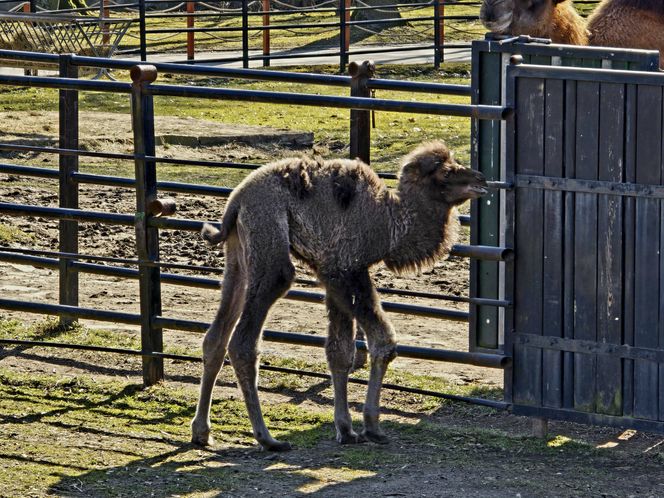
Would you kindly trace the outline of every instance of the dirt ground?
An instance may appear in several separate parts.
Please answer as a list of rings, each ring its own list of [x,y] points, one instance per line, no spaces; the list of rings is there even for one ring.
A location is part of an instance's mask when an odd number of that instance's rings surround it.
[[[348,450],[341,450],[330,438],[284,455],[266,455],[245,440],[216,447],[210,452],[184,446],[186,439],[171,444],[167,438],[161,442],[164,456],[155,455],[132,461],[131,465],[89,473],[110,486],[149,470],[182,450],[194,464],[209,468],[203,474],[209,479],[210,468],[232,466],[254,479],[234,481],[227,493],[221,493],[212,485],[194,496],[302,496],[411,496],[664,496],[664,472],[660,436],[552,422],[551,433],[567,435],[583,447],[552,449],[544,443],[531,444],[529,420],[485,410],[469,410],[446,404],[432,411],[409,410],[409,398],[403,395],[385,394],[386,418],[393,442],[387,449],[379,448],[365,461],[350,463]],[[100,381],[119,378],[139,383],[140,363],[135,357],[119,361],[90,353],[35,352],[14,347],[0,356],[0,367],[13,372],[70,376],[87,375]],[[456,257],[437,263],[433,269],[411,277],[396,277],[380,266],[372,270],[377,286],[467,296],[468,261]],[[391,313],[400,344],[460,350],[468,350],[467,324]],[[10,299],[57,303],[57,271],[0,262],[0,297]],[[80,279],[80,305],[84,307],[139,313],[137,282],[82,273]],[[218,303],[218,291],[166,285],[162,288],[163,316],[200,321],[211,321]],[[411,373],[438,376],[458,385],[475,384],[491,388],[502,386],[502,371],[398,358],[392,367]],[[87,223],[81,225],[80,250],[82,254],[135,258],[133,228]],[[162,261],[223,268],[223,252],[206,247],[193,232],[164,231],[160,238]],[[282,299],[272,310],[266,328],[323,336],[325,329],[324,306]],[[57,207],[57,184],[44,181],[31,181],[0,175],[0,199],[4,202]],[[260,392],[267,404],[287,402],[313,412],[331,412],[331,394],[328,383],[313,383],[295,394],[275,389]],[[133,191],[85,185],[81,187],[80,208],[117,213],[134,213]],[[45,219],[0,217],[0,223],[17,228],[29,236],[20,246],[57,251],[57,222]],[[180,218],[217,219],[223,211],[223,200],[174,193]],[[323,350],[264,342],[263,352],[316,362],[324,360]],[[115,493],[85,490],[75,479],[63,478],[61,484],[45,493],[36,490],[32,495],[105,496]],[[306,478],[325,485],[307,487],[301,482],[309,469],[327,469],[334,475],[351,466],[355,473],[348,479]],[[194,393],[198,365],[178,366],[169,373],[168,383],[182,382]],[[166,330],[165,344],[185,348],[200,347],[201,335]],[[390,300],[459,309],[465,306],[442,301],[386,297]],[[100,322],[83,322],[95,328],[121,332],[137,331],[136,327]],[[1,311],[0,318],[17,318],[28,323],[44,319],[40,316]],[[237,397],[237,392],[228,379],[221,382],[216,397]],[[86,444],[103,446],[109,435],[87,433]],[[414,438],[406,427],[425,426],[425,438]],[[352,402],[355,412],[361,405],[361,389],[353,388]],[[53,167],[52,159],[36,154],[31,161]],[[312,278],[305,268],[299,268],[299,277]],[[183,476],[196,482],[201,471]],[[180,496],[161,493],[156,487],[152,496]],[[14,415],[1,419],[11,425]],[[196,158],[196,149],[192,149],[187,157]],[[137,490],[135,496],[151,496]],[[7,436],[10,446],[18,443]]]

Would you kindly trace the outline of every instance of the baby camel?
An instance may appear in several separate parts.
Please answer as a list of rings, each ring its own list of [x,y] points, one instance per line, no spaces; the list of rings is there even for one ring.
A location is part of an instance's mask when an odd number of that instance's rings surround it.
[[[203,346],[204,365],[197,411],[192,423],[192,442],[204,445],[211,444],[209,415],[212,389],[228,350],[246,405],[256,439],[265,450],[282,451],[290,449],[290,444],[272,438],[263,420],[257,390],[259,342],[264,321],[272,304],[290,288],[295,272],[290,255],[309,264],[325,288],[329,323],[326,353],[334,388],[334,416],[337,440],[342,444],[368,441],[387,443],[378,423],[381,384],[388,365],[395,356],[395,333],[383,311],[369,274],[369,267],[381,261],[395,272],[417,269],[448,253],[456,235],[455,206],[486,193],[486,183],[482,174],[460,166],[441,141],[421,145],[405,158],[400,172],[397,192],[391,192],[370,168],[358,160],[313,160],[301,158],[285,159],[263,167],[249,175],[231,195],[219,230],[207,224],[201,235],[212,244],[226,243],[226,267],[220,308],[204,339]],[[364,408],[364,430],[360,435],[353,431],[347,400],[348,375],[353,364],[356,321],[366,333],[371,360],[370,378]]]

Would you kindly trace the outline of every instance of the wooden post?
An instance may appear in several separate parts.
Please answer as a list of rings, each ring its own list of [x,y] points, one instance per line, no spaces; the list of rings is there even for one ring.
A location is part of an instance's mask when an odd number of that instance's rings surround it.
[[[532,425],[533,437],[544,439],[548,437],[548,419],[539,417],[532,417]]]
[[[109,26],[105,21],[102,25],[102,42],[104,46],[108,45],[110,41]],[[101,15],[102,19],[107,19],[110,17],[109,0],[103,0],[102,5],[101,11]]]
[[[79,148],[79,135],[78,90],[59,90],[59,147],[63,149],[71,149],[75,150]],[[59,155],[59,207],[63,208],[78,209],[78,183],[72,179],[72,174],[78,171],[78,156],[72,155]],[[72,260],[66,259],[61,259],[59,265],[59,305],[78,306],[78,272],[72,265]],[[78,253],[78,221],[59,220],[59,252]],[[59,59],[59,76],[65,78],[78,78],[78,67],[70,63],[72,55],[61,55]],[[60,317],[60,325],[68,326],[77,320],[67,317]]]
[[[350,21],[350,13],[349,9],[351,6],[351,0],[339,0],[340,33],[339,31],[340,43],[340,73],[344,73],[348,64],[348,52],[350,45],[350,28],[347,23]]]
[[[270,67],[270,59],[266,56],[270,56],[270,13],[269,15],[270,7],[270,0],[263,0],[263,14],[262,18],[263,22],[263,26],[268,29],[264,29],[262,33],[263,49],[263,67]]]
[[[187,60],[192,62],[195,58],[195,31],[187,31]],[[186,25],[188,29],[194,28],[195,20],[193,14],[195,11],[195,3],[190,1],[186,3],[186,13],[188,14],[186,17]]]
[[[344,40],[344,44],[345,52],[348,52],[350,48],[350,44],[351,38],[350,39],[351,31],[349,23],[351,18],[351,14],[350,9],[352,5],[352,0],[345,0],[345,19]]]
[[[155,81],[157,74],[156,67],[149,65],[139,65],[133,67],[130,72],[132,80],[132,122],[134,137],[135,171],[136,183],[136,209],[135,222],[137,254],[139,261],[155,261],[159,259],[158,229],[149,226],[150,212],[149,205],[157,198],[156,175],[156,166],[154,160],[146,160],[145,156],[154,156],[155,152],[153,97],[144,93],[144,87]],[[142,352],[161,352],[163,348],[162,329],[153,324],[155,317],[161,314],[160,269],[156,267],[139,264],[139,284],[141,319],[141,336]],[[143,355],[143,375],[144,385],[149,386],[163,380],[163,359]]]
[[[371,113],[367,110],[359,110],[351,109],[350,114],[350,159],[358,158],[368,164],[370,164],[370,155]],[[375,73],[375,65],[373,61],[365,61],[359,64],[356,62],[351,62],[348,67],[348,71],[352,78],[351,85],[351,96],[370,98],[370,90],[367,86],[367,80],[373,77]]]
[[[434,65],[437,70],[440,66],[441,62],[444,62],[444,45],[445,39],[444,22],[445,0],[433,0],[434,18]]]

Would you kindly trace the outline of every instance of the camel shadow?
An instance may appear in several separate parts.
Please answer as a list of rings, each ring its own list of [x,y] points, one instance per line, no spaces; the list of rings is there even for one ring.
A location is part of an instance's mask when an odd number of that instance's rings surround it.
[[[139,496],[163,497],[193,494],[207,496],[258,496],[263,494],[275,496],[353,496],[381,483],[380,496],[408,496],[413,477],[405,469],[419,464],[430,465],[436,462],[441,448],[421,450],[435,440],[442,445],[449,435],[459,436],[433,424],[427,415],[412,422],[385,421],[383,426],[391,441],[388,445],[367,444],[340,446],[334,440],[334,428],[332,422],[322,422],[312,427],[290,429],[279,434],[280,438],[294,443],[294,450],[286,453],[263,452],[254,442],[224,443],[208,448],[199,447],[176,438],[162,439],[149,436],[118,434],[101,429],[91,431],[100,435],[135,438],[132,444],[162,443],[163,451],[156,448],[141,452],[125,451],[129,463],[88,470],[68,467],[47,490],[48,494],[67,496]],[[155,420],[147,414],[142,418],[132,420],[142,435]],[[163,413],[164,420],[193,415],[193,406],[171,414]],[[453,446],[446,458],[456,458],[467,450]],[[212,423],[217,426],[224,421],[217,417]]]

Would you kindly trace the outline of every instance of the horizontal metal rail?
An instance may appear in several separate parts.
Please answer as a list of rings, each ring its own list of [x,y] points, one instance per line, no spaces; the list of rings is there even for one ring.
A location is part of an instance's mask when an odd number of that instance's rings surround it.
[[[282,92],[271,92],[255,90],[247,90],[152,84],[145,88],[145,93],[153,96],[192,97],[226,100],[241,100],[245,102],[280,103],[292,105],[319,106],[338,108],[431,114],[469,117],[488,120],[503,120],[510,114],[510,109],[502,106],[461,104],[442,104],[357,97],[325,96],[310,94],[298,94]]]
[[[91,151],[44,146],[33,146],[5,143],[0,143],[0,150],[24,152],[32,152],[51,153],[66,156],[77,156],[127,160],[135,161],[136,157],[134,154],[116,153],[110,153],[95,151]],[[197,166],[231,168],[238,169],[257,169],[264,164],[252,163],[242,163],[218,161],[208,161],[161,157],[147,155],[144,159],[166,164]],[[0,171],[4,168],[22,168],[13,164],[0,164]],[[53,169],[41,168],[45,171],[57,171]]]
[[[0,85],[8,85],[26,87],[53,88],[68,90],[94,91],[112,93],[123,93],[127,94],[131,93],[131,84],[122,82],[65,78],[12,75],[0,75]]]
[[[36,206],[21,204],[0,203],[0,213],[16,216],[39,216],[47,218],[81,221],[86,222],[98,222],[130,226],[134,225],[135,215],[109,213],[98,211],[88,211],[76,209]],[[495,261],[508,259],[512,257],[512,249],[501,247],[454,245],[450,254],[454,256],[467,257]],[[171,218],[151,217],[148,223],[151,227],[190,231],[201,231],[204,221],[179,218]]]
[[[139,325],[141,320],[141,315],[121,312],[116,312],[71,306],[29,302],[5,299],[0,299],[0,309],[86,319],[98,321],[107,321]],[[398,355],[404,357],[465,364],[501,369],[506,368],[511,362],[510,357],[500,354],[478,353],[446,350],[399,345],[396,350]],[[264,330],[263,335],[265,341],[322,347],[325,345],[325,337],[269,330]],[[156,316],[153,323],[158,327],[184,331],[203,332],[209,327],[209,323],[172,319]],[[366,343],[362,341],[356,341],[357,348],[366,350]]]
[[[385,311],[462,322],[468,322],[469,314],[465,311],[407,304],[386,301],[382,301],[381,305]],[[102,275],[120,277],[132,279],[138,279],[139,271],[135,269],[87,263],[71,262],[71,266],[85,272]],[[162,273],[159,280],[164,284],[168,284],[210,289],[219,289],[221,282],[216,279],[205,278],[174,274]],[[59,268],[58,258],[43,258],[25,254],[16,254],[0,251],[0,261],[28,264],[40,267]],[[284,297],[290,300],[313,303],[323,303],[325,299],[325,293],[297,290],[290,290]],[[147,262],[143,266],[161,266],[161,263]]]
[[[152,84],[143,89],[145,94],[156,96],[165,96],[189,98],[193,97],[224,100],[239,100],[245,102],[253,102],[353,109],[457,116],[488,120],[504,120],[512,110],[502,106],[462,104],[442,104],[357,97],[348,97],[295,93],[252,90]],[[96,80],[84,80],[68,78],[52,78],[11,75],[0,75],[0,84],[30,87],[36,87],[123,93],[131,93],[131,85],[127,83],[111,82],[103,82]]]
[[[130,226],[134,226],[135,215],[119,214],[96,211],[87,211],[76,209],[48,207],[6,203],[0,203],[0,213],[7,214],[13,216],[40,216],[46,218],[90,222],[96,222]]]
[[[221,76],[229,78],[235,78],[333,86],[350,87],[352,78],[348,76],[332,75],[251,69],[230,68],[195,65],[184,65],[180,63],[169,63],[149,62],[161,73],[167,73],[197,76]],[[470,95],[470,86],[439,83],[393,81],[377,78],[368,80],[368,87],[377,89],[442,94],[457,95]],[[139,62],[132,60],[110,59],[82,56],[72,56],[72,64],[80,66],[113,69],[130,69]],[[47,62],[58,64],[59,55],[0,50],[0,58],[10,58],[20,60]],[[273,56],[277,58],[284,58],[285,54]],[[400,50],[399,46],[389,50]],[[256,56],[259,60],[266,56]]]
[[[459,363],[485,367],[503,369],[510,364],[510,357],[500,354],[480,353],[457,351],[397,345],[397,354],[402,357]],[[325,347],[326,338],[322,336],[281,332],[269,330],[264,330],[264,339],[274,342],[279,342],[320,347]],[[162,317],[155,317],[155,324],[160,327],[181,330],[204,332],[208,328],[209,324],[201,322],[173,319]],[[356,341],[356,347],[360,350],[367,350],[366,341]]]
[[[124,348],[119,348],[63,343],[57,342],[24,340],[0,338],[0,344],[31,347],[40,347],[66,349],[101,352],[135,356],[148,356],[179,361],[202,362],[202,358],[196,356],[135,350]],[[386,389],[433,397],[483,406],[501,410],[509,409],[510,405],[508,403],[496,400],[456,395],[434,391],[408,387],[390,383],[383,383],[382,387]],[[331,380],[331,376],[325,373],[261,364],[260,370],[296,375],[301,375],[328,380]],[[367,380],[351,377],[347,380],[352,384],[367,385]],[[230,365],[229,361],[225,360],[223,365]]]
[[[0,247],[0,261],[10,262],[48,268],[58,268],[60,259],[68,260],[71,266],[83,272],[131,278],[136,278],[137,270],[122,267],[85,263],[77,260],[98,261],[119,264],[151,266],[172,269],[179,269],[209,273],[224,274],[223,268],[162,262],[144,261],[133,259],[91,255],[66,253],[42,250],[20,248]],[[449,295],[400,289],[377,287],[377,291],[381,294],[465,303],[503,307],[507,307],[511,305],[510,301],[495,299]],[[218,288],[222,282],[218,280],[166,273],[161,273],[161,279],[162,283],[205,288]],[[294,283],[304,285],[321,286],[317,280],[297,278]]]

